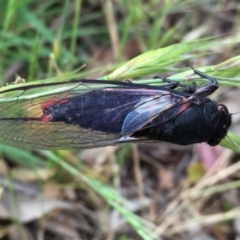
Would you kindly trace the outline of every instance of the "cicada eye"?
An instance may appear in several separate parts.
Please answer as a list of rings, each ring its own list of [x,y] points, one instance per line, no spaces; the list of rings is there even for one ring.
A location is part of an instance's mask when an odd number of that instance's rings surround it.
[[[229,115],[229,114],[228,110],[226,106],[222,104],[221,103],[218,107],[218,110],[220,114],[223,119],[228,117]]]

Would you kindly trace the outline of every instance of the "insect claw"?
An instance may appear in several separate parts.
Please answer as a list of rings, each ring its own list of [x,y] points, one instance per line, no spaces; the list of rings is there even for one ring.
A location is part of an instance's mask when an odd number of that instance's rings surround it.
[[[219,86],[218,85],[218,83],[216,79],[200,71],[196,69],[190,65],[185,65],[191,68],[195,74],[199,75],[199,76],[209,80],[211,83],[211,84]]]
[[[189,64],[187,64],[184,66],[191,68],[194,72],[194,74],[196,69]]]

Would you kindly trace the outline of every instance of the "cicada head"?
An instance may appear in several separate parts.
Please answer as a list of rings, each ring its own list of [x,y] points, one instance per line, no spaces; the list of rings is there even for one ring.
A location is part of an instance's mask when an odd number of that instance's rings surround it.
[[[206,109],[210,106],[206,105],[204,110],[205,118],[208,119],[212,117],[210,115],[209,117],[209,113],[212,112],[212,116],[214,115],[213,119],[210,120],[213,121],[214,121],[213,126],[213,130],[212,135],[209,141],[208,142],[209,145],[212,146],[218,145],[223,138],[227,135],[227,132],[231,124],[231,114],[229,114],[229,112],[226,106],[222,104],[217,105],[216,103],[216,109],[214,112],[210,109]]]

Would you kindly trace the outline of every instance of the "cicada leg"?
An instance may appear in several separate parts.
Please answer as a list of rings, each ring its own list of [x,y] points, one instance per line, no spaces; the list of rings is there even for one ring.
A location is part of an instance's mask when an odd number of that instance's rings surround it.
[[[178,87],[182,87],[186,89],[183,92],[191,94],[191,93],[195,93],[197,89],[197,87],[196,83],[193,83],[193,85],[186,84],[166,78],[162,78],[158,76],[157,76],[153,78],[158,78],[162,79],[163,82],[169,83],[170,84],[166,86],[169,87],[167,88],[174,89]]]
[[[219,86],[217,80],[214,78],[198,70],[197,70],[190,65],[185,65],[191,68],[195,74],[196,74],[203,78],[208,79],[208,83],[202,86],[198,87],[196,87],[196,91],[194,93],[195,96],[201,97],[205,97],[211,94],[216,90],[217,90]]]

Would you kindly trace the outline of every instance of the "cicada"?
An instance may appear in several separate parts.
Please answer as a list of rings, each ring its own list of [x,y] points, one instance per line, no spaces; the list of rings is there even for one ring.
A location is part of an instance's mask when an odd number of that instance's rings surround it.
[[[129,142],[156,142],[163,141],[176,144],[183,145],[205,142],[212,146],[217,145],[226,135],[231,123],[231,117],[226,106],[215,102],[206,97],[218,88],[217,80],[193,68],[194,73],[208,80],[206,84],[200,87],[195,84],[191,86],[165,79],[165,86],[154,86],[129,82],[90,80],[75,80],[77,81],[17,86],[11,89],[0,90],[0,143],[20,148],[31,149],[78,149],[93,148],[121,144]]]

